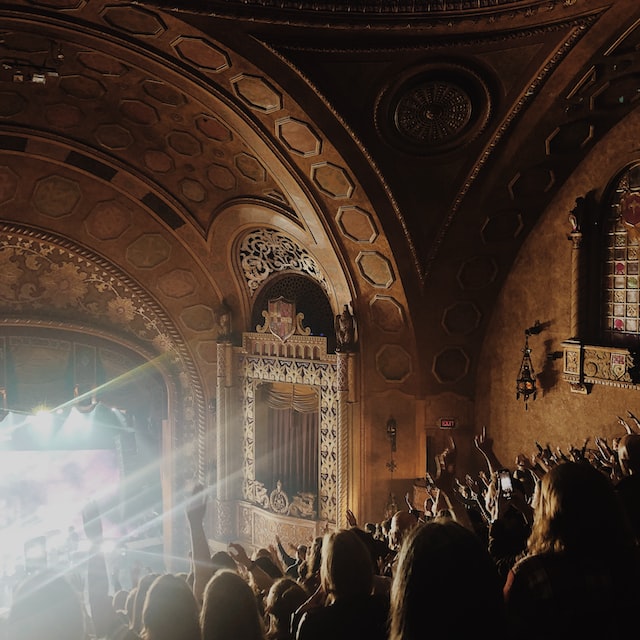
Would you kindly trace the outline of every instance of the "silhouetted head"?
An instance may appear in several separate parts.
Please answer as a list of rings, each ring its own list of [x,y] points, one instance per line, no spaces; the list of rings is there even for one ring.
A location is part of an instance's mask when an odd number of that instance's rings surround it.
[[[627,434],[619,440],[617,449],[619,462],[622,470],[625,475],[640,474],[640,434]]]
[[[9,613],[7,625],[7,637],[13,640],[35,640],[39,639],[56,640],[85,640],[85,615],[80,595],[71,585],[67,579],[52,571],[45,571],[24,580],[14,593],[12,606]]]

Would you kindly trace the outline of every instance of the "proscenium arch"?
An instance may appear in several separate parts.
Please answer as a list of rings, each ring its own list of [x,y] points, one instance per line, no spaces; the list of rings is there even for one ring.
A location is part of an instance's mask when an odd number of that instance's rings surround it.
[[[174,465],[173,495],[186,479],[203,472],[204,440],[207,426],[203,386],[188,345],[178,329],[155,299],[127,275],[99,255],[54,234],[23,225],[0,223],[0,260],[5,278],[0,291],[0,310],[3,314],[2,324],[12,326],[36,326],[81,331],[126,347],[149,362],[161,373],[167,390],[167,428],[165,450],[173,451],[179,457],[180,465]],[[164,506],[174,509],[173,496],[168,496],[170,503]]]

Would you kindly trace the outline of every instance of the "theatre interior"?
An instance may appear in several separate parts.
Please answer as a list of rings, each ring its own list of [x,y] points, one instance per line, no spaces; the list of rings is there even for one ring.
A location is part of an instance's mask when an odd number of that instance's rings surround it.
[[[280,539],[300,543],[346,524],[349,509],[360,522],[380,522],[408,502],[417,507],[442,450],[456,448],[458,478],[487,468],[476,439],[489,438],[504,467],[546,445],[563,450],[616,439],[640,412],[640,6],[637,0],[308,0],[137,0],[11,0],[0,5],[0,574],[5,575],[20,561],[24,540],[43,539],[52,555],[61,536],[82,535],[81,508],[90,499],[102,504],[106,533],[115,542],[178,571],[190,548],[184,507],[196,483],[204,486],[208,499],[205,528],[212,549],[237,541],[253,549]]]

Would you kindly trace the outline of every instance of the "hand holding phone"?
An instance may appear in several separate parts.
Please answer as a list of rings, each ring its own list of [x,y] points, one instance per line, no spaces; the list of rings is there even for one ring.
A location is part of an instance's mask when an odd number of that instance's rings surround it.
[[[508,499],[512,497],[513,487],[511,473],[508,469],[503,469],[498,472],[499,482],[499,486],[501,495]]]

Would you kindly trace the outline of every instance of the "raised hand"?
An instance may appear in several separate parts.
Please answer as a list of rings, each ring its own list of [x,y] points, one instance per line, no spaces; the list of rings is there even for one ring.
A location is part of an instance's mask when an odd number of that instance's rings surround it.
[[[248,568],[251,566],[252,562],[245,549],[240,543],[229,543],[228,548],[228,552],[235,561],[246,568]]]
[[[487,453],[492,451],[493,447],[493,440],[487,436],[486,427],[487,426],[483,426],[480,434],[474,437],[474,443],[477,449],[479,449],[483,454],[487,455]]]
[[[450,437],[448,447],[435,457],[436,467],[436,475],[435,484],[438,488],[447,492],[453,491],[455,487],[455,476],[457,457],[457,451],[455,441]]]
[[[202,484],[196,483],[193,488],[191,495],[186,504],[186,516],[190,523],[195,522],[203,522],[206,511],[206,505],[207,497]]]
[[[625,419],[620,416],[617,416],[618,422],[625,428],[626,434],[630,434],[634,433],[633,429],[631,427],[626,421]]]
[[[504,467],[498,459],[493,448],[493,441],[487,434],[486,426],[483,426],[480,434],[476,435],[474,438],[474,443],[477,449],[481,452],[485,459],[490,474]]]
[[[635,416],[631,411],[627,411],[628,416],[631,418],[635,425],[638,430],[640,430],[640,419]]]

